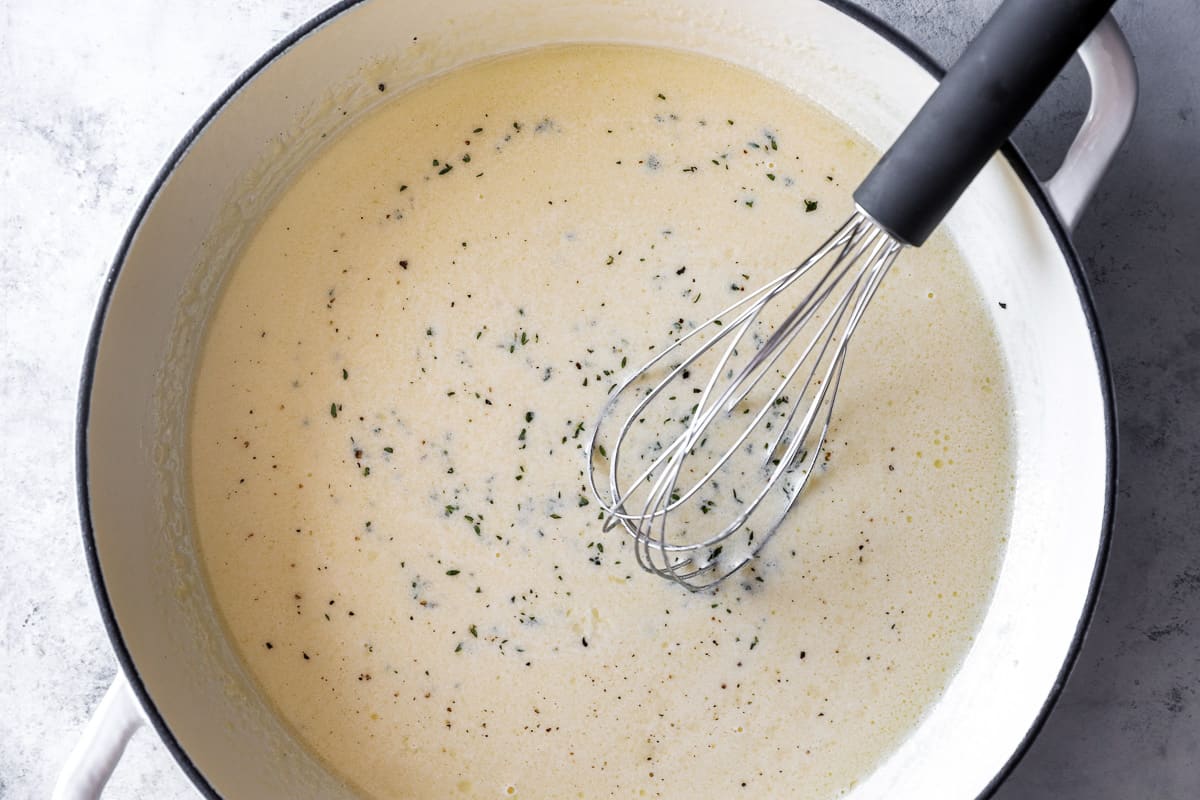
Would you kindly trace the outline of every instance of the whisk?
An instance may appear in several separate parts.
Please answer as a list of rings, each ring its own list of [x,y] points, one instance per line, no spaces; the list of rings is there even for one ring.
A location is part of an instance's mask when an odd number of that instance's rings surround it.
[[[605,531],[621,525],[634,539],[638,563],[645,569],[694,590],[714,587],[759,556],[828,454],[823,452],[851,337],[882,280],[905,246],[920,246],[1113,4],[1114,0],[1005,0],[901,135],[854,192],[856,212],[808,258],[676,340],[620,382],[607,401],[588,443],[588,480],[606,515]]]

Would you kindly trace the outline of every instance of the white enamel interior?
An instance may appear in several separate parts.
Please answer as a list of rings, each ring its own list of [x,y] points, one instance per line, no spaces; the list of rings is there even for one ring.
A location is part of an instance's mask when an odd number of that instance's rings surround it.
[[[377,2],[355,5],[291,47],[238,92],[202,131],[152,202],[121,268],[100,339],[87,432],[88,490],[100,564],[117,623],[150,698],[193,763],[221,795],[231,798],[342,797],[350,793],[300,750],[247,680],[211,614],[189,540],[181,471],[187,384],[204,317],[223,273],[254,219],[296,165],[336,128],[379,101],[378,82],[395,89],[466,61],[549,42],[619,40],[700,51],[751,67],[815,99],[882,148],[889,143],[935,85],[928,73],[877,34],[818,0],[694,0],[685,4],[655,0],[441,0],[438,4]],[[974,272],[995,321],[1014,391],[1018,445],[1013,526],[996,593],[974,646],[944,696],[902,747],[849,795],[853,798],[970,798],[980,793],[1012,755],[1052,690],[1080,621],[1102,538],[1106,469],[1105,409],[1099,370],[1077,290],[1050,228],[1012,170],[997,156],[946,221]]]

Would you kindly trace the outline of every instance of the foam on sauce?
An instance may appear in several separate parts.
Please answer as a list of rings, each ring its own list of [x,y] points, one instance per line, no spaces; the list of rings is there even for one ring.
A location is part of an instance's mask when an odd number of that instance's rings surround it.
[[[944,235],[901,257],[870,308],[851,349],[829,446],[829,468],[811,486],[750,582],[695,596],[638,570],[625,534],[603,533],[582,475],[586,435],[615,378],[682,327],[696,324],[804,256],[845,218],[852,189],[878,156],[852,132],[790,91],[744,70],[693,55],[619,46],[579,46],[526,53],[456,71],[398,97],[329,146],[279,199],[233,270],[209,327],[195,386],[189,457],[196,533],[214,601],[249,670],[302,742],[367,797],[833,797],[850,789],[903,739],[942,690],[966,652],[991,592],[1009,522],[1011,474],[1007,389],[997,345],[971,277]]]

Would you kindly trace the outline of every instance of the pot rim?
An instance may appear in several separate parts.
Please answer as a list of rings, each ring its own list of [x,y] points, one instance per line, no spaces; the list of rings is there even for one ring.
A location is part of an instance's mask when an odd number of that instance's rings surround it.
[[[182,747],[150,696],[120,630],[108,594],[97,551],[88,490],[87,437],[92,389],[100,339],[114,287],[135,237],[160,190],[198,137],[234,96],[268,66],[306,36],[364,0],[340,0],[301,25],[269,49],[230,84],[187,131],[154,178],[126,230],[103,286],[85,350],[76,414],[76,485],[82,538],[89,573],[101,615],[120,668],[158,736],[199,792],[211,800],[223,799]],[[1069,233],[1052,205],[1045,189],[1011,139],[1000,150],[1049,226],[1073,280],[1088,329],[1098,370],[1104,411],[1106,462],[1104,505],[1099,544],[1088,592],[1073,638],[1053,686],[1016,749],[975,800],[991,798],[1029,750],[1053,710],[1078,659],[1099,596],[1111,543],[1117,468],[1117,445],[1116,414],[1111,371],[1088,283]],[[860,23],[896,47],[940,82],[947,70],[908,37],[870,11],[854,5],[850,0],[822,0],[825,4]]]

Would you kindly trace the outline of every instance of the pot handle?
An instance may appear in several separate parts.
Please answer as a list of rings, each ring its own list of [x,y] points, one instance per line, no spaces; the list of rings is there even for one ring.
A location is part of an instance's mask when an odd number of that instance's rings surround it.
[[[1091,86],[1091,100],[1087,115],[1058,170],[1043,184],[1055,209],[1068,231],[1074,228],[1130,128],[1137,102],[1138,80],[1133,56],[1127,41],[1112,15],[1108,13],[1078,51],[1090,78]]]
[[[52,800],[97,800],[123,753],[130,738],[145,722],[142,710],[123,673],[119,669],[116,677],[85,728],[81,737],[62,768],[52,795]]]

